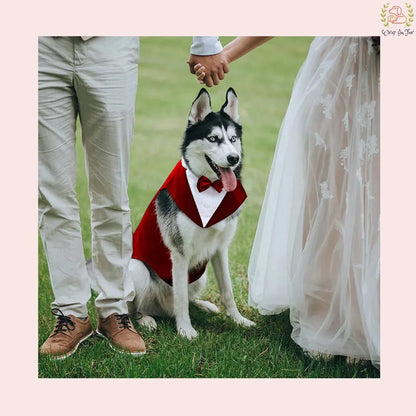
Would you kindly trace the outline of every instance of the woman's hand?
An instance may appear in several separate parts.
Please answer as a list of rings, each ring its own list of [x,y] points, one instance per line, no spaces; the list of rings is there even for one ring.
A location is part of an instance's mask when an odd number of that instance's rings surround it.
[[[203,55],[193,55],[191,54],[187,62],[190,68],[190,72],[196,75],[200,83],[204,84],[208,87],[212,87],[214,85],[219,85],[220,81],[225,78],[225,74],[229,72],[228,62],[225,55],[222,51],[221,53],[213,55],[201,56]],[[196,70],[200,70],[198,74],[196,74]],[[205,69],[201,70],[202,66]],[[201,76],[203,72],[204,76]]]

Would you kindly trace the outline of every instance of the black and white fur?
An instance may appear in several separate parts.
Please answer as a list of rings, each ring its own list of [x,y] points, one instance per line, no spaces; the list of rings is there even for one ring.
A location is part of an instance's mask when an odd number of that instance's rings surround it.
[[[199,227],[180,211],[167,190],[162,190],[158,196],[156,202],[157,219],[164,242],[171,252],[173,284],[172,288],[160,279],[140,261],[132,259],[129,266],[128,277],[134,282],[135,294],[134,300],[129,306],[129,313],[139,312],[141,316],[139,323],[151,328],[156,328],[155,316],[176,318],[177,333],[189,339],[195,338],[197,334],[191,323],[189,312],[189,301],[208,312],[219,313],[218,308],[210,302],[201,300],[200,296],[205,286],[207,278],[205,274],[194,283],[188,284],[188,270],[202,261],[210,259],[226,314],[237,323],[248,327],[255,323],[245,318],[238,311],[234,298],[228,264],[228,247],[236,231],[239,209],[235,214],[208,228]],[[232,169],[238,179],[240,175],[242,159],[241,127],[238,114],[238,98],[231,87],[226,94],[226,101],[219,112],[212,112],[210,98],[206,90],[202,89],[192,105],[181,149],[186,166],[198,177],[205,176],[213,181],[221,177],[219,168]]]

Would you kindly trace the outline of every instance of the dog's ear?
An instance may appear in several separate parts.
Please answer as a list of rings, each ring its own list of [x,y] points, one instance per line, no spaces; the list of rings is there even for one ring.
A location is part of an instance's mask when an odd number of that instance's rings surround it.
[[[207,115],[212,112],[211,106],[211,102],[210,97],[207,91],[203,87],[196,98],[192,104],[188,120],[188,124],[191,125],[195,124],[200,121],[204,120]]]
[[[238,104],[238,99],[236,94],[233,88],[229,88],[227,91],[226,96],[226,101],[222,107],[221,110],[222,111],[228,115],[231,119],[237,123],[239,123]]]

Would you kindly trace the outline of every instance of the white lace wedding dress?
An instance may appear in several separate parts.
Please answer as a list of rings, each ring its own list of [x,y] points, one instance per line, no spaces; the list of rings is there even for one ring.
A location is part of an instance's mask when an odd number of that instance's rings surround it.
[[[379,140],[379,56],[371,38],[314,38],[306,60],[297,77],[288,109],[280,132],[249,265],[249,304],[264,314],[276,314],[290,307],[293,340],[304,349],[370,360],[379,367],[379,270],[380,159]]]

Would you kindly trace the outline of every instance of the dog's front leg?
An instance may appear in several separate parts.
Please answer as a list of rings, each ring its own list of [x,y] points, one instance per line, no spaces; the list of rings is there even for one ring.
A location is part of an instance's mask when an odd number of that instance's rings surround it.
[[[222,303],[225,309],[227,317],[229,316],[238,324],[246,326],[250,326],[255,325],[255,323],[243,317],[238,310],[233,295],[231,279],[229,272],[228,261],[228,248],[223,248],[225,249],[218,250],[211,259],[211,261],[219,289]]]
[[[192,326],[189,314],[188,278],[188,270],[189,262],[185,257],[178,253],[171,253],[172,265],[173,291],[174,314],[178,333],[183,336],[189,339],[193,339],[197,336],[197,332]]]

